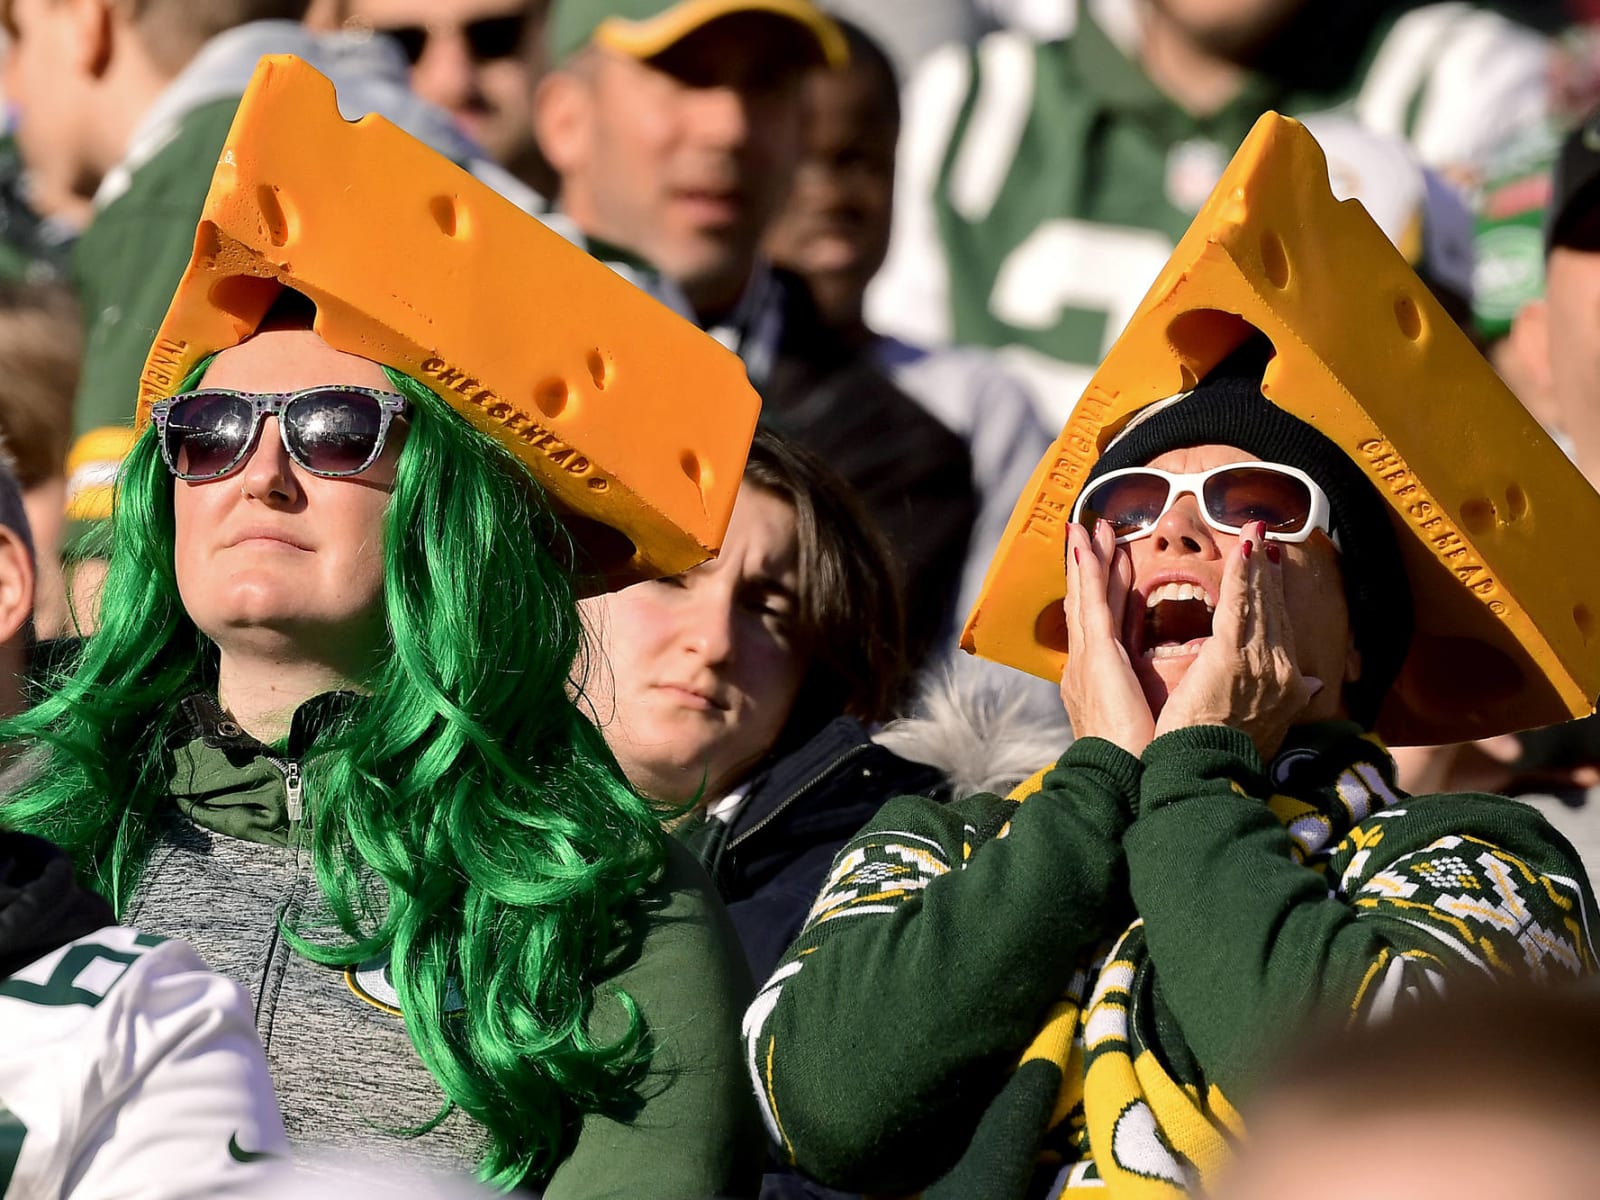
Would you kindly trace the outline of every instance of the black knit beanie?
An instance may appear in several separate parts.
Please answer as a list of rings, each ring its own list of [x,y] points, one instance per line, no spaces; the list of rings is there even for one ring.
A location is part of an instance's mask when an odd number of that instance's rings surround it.
[[[1107,447],[1090,472],[1084,488],[1109,471],[1145,464],[1169,450],[1204,444],[1232,445],[1258,458],[1297,467],[1315,479],[1329,497],[1332,526],[1340,538],[1340,566],[1351,626],[1362,661],[1361,678],[1345,688],[1345,701],[1352,717],[1368,729],[1374,725],[1381,703],[1402,667],[1413,629],[1412,599],[1398,545],[1383,499],[1358,466],[1322,433],[1268,401],[1260,392],[1262,378],[1273,348],[1264,337],[1253,338],[1211,371],[1192,392],[1129,427]]]

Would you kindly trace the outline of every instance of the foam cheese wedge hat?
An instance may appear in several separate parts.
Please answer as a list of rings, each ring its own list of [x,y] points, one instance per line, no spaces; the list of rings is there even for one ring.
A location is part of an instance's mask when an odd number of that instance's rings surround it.
[[[962,636],[963,648],[1046,678],[1059,679],[1067,656],[1063,616],[1065,526],[1079,491],[1102,448],[1140,408],[1190,388],[1256,329],[1276,348],[1261,387],[1267,399],[1320,430],[1359,465],[1386,502],[1400,547],[1415,605],[1416,631],[1406,662],[1378,718],[1377,731],[1395,745],[1452,742],[1563,721],[1592,712],[1600,689],[1600,558],[1592,544],[1600,523],[1600,497],[1516,400],[1428,292],[1358,202],[1334,200],[1322,151],[1300,123],[1270,113],[1259,120],[1079,401],[1018,502]]]
[[[262,58],[239,107],[204,205],[192,258],[155,339],[140,380],[136,423],[142,428],[153,402],[171,395],[200,360],[249,338],[284,287],[301,292],[316,304],[315,329],[332,347],[394,367],[432,387],[471,423],[509,447],[551,496],[606,587],[685,570],[716,552],[728,524],[760,406],[739,359],[687,321],[380,116],[344,121],[329,80],[292,55]]]

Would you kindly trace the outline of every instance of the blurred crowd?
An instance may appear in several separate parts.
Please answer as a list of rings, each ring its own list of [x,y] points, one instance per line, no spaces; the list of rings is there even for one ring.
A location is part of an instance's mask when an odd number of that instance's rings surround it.
[[[1589,871],[1600,871],[1600,718],[1446,746],[1339,749],[1338,771],[1310,783],[1255,734],[1257,793],[1234,766],[1190,767],[1226,744],[1185,744],[1183,767],[1260,801],[1336,794],[1350,810],[1291,860],[1313,883],[1245,865],[1227,903],[1280,895],[1284,917],[1237,933],[1256,992],[1208,973],[1203,914],[1211,882],[1148,829],[1183,803],[1118,824],[1095,807],[1137,759],[1150,779],[1171,724],[1132,735],[1082,690],[969,658],[956,647],[1017,502],[1073,407],[1260,115],[1301,118],[1324,147],[1334,194],[1360,203],[1543,430],[1590,482],[1600,486],[1600,5],[1574,0],[832,0],[0,0],[7,116],[0,148],[0,716],[13,746],[1,774],[0,958],[0,1197],[301,1194],[287,1157],[319,1179],[416,1166],[558,1196],[1053,1196],[1109,1180],[1120,1195],[1386,1194],[1583,1194],[1595,1182],[1600,991],[1504,991],[1439,1000],[1442,955],[1537,979],[1594,972]],[[741,359],[762,413],[720,555],[682,574],[600,594],[520,601],[559,630],[527,653],[565,660],[501,727],[472,716],[498,686],[423,638],[452,754],[361,758],[347,736],[399,735],[411,711],[297,703],[367,677],[342,644],[261,640],[184,572],[184,537],[228,514],[182,500],[195,476],[140,449],[134,409],[147,354],[192,256],[207,189],[247,82],[263,54],[296,54],[333,80],[346,119],[379,113],[696,325]],[[1410,796],[1494,792],[1542,813],[1535,836],[1495,809],[1426,829],[1503,855],[1416,897],[1350,800],[1350,777],[1372,811]],[[291,303],[265,321],[287,367],[219,354],[204,387],[283,396],[319,383],[393,393],[393,373],[343,377]],[[389,825],[329,810],[302,846],[299,763],[329,745],[356,763],[323,787],[383,810]],[[179,478],[177,511],[133,560],[120,545],[128,474]],[[521,797],[568,786],[591,808],[485,833]],[[522,646],[502,622],[472,626],[440,584],[429,598],[485,659]],[[1422,948],[1393,931],[1433,919],[1385,909],[1358,936],[1354,916],[1407,887],[1410,904],[1450,913]],[[457,994],[470,958],[486,990],[513,989],[495,959],[538,976],[537,994],[487,1006]],[[284,471],[310,470],[305,505],[330,485],[279,409]],[[1193,444],[1174,432],[1127,462],[1198,474],[1230,464],[1163,458]],[[639,1084],[641,1012],[667,1049],[670,1083]],[[1198,856],[1232,796],[1206,794],[1182,836]],[[280,498],[250,442],[219,470]],[[405,577],[369,552],[338,567],[377,591]],[[1095,1088],[1116,1088],[1120,1063],[1133,1100],[1101,1131]],[[1118,553],[1091,528],[1070,545],[1114,578]],[[1379,645],[1353,599],[1348,621],[1371,678]],[[480,580],[503,599],[533,567],[497,563]],[[1240,524],[1244,561],[1278,563],[1278,545]],[[1333,995],[1360,1020],[1321,1030],[1312,1012]],[[385,1185],[443,1196],[466,1184],[417,1176]],[[542,737],[569,758],[506,765]],[[427,542],[434,574],[480,575]],[[1313,947],[1294,961],[1271,940],[1292,926]],[[432,825],[402,807],[450,790]],[[360,471],[392,469],[380,430]],[[330,1002],[391,1022],[370,1035]],[[169,661],[184,611],[200,633]],[[1100,1147],[1133,1139],[1117,1175]],[[963,873],[965,908],[937,907]],[[1192,1022],[1184,988],[1217,1008]],[[494,528],[526,523],[510,497]],[[386,909],[353,864],[384,880]],[[482,853],[438,857],[459,836]]]

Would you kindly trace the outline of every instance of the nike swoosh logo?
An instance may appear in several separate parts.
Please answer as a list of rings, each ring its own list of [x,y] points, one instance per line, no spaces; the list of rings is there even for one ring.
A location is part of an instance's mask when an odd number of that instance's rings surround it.
[[[236,1132],[230,1137],[228,1152],[231,1158],[237,1162],[244,1164],[276,1158],[272,1153],[247,1151],[240,1147]]]

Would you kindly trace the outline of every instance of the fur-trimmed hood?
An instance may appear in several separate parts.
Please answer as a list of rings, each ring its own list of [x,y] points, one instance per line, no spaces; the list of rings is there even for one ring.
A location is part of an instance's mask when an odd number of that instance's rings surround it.
[[[1001,666],[958,654],[928,672],[910,714],[883,727],[872,739],[899,757],[936,768],[948,779],[951,800],[986,791],[1005,796],[1017,785],[1056,760],[1070,744],[1073,736],[1056,688],[1047,682]]]

